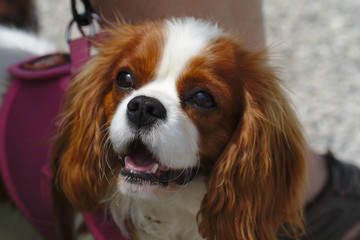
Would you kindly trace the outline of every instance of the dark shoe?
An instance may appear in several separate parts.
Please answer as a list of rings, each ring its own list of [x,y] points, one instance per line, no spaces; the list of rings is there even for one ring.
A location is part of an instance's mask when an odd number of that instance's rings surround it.
[[[355,225],[360,222],[360,170],[358,167],[338,161],[329,151],[324,157],[327,162],[329,176],[326,185],[320,193],[310,202],[305,206],[306,235],[301,237],[301,240],[341,240]],[[284,235],[281,230],[278,235],[278,240],[291,240],[291,238],[282,236]],[[360,234],[359,235],[350,240],[360,240]]]
[[[307,204],[305,213],[306,223],[306,229],[307,235],[302,238],[302,240],[338,240],[345,236],[346,234],[355,224],[360,222],[360,170],[358,167],[339,161],[329,152],[325,157],[327,161],[329,175],[327,183],[322,192],[312,201]],[[360,240],[360,233],[359,235],[352,240]]]

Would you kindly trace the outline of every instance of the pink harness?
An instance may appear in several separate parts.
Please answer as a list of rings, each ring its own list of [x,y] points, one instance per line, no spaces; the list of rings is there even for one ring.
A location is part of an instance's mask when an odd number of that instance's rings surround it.
[[[53,135],[56,131],[56,117],[61,109],[61,100],[74,72],[88,60],[90,55],[90,44],[84,37],[70,42],[71,60],[68,54],[52,54],[27,60],[10,67],[9,71],[13,78],[11,85],[3,101],[0,116],[0,171],[9,194],[13,201],[44,239],[56,239],[55,222],[52,211],[51,180],[52,175],[49,169],[50,145]],[[94,214],[84,213],[84,218],[91,233],[97,240],[109,240],[113,239],[126,240],[109,214],[104,214],[104,210],[100,210]]]

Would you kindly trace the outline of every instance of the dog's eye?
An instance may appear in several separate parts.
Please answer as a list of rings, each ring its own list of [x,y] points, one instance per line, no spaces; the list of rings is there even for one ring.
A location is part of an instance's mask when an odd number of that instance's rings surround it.
[[[200,92],[196,92],[188,101],[196,107],[205,109],[212,108],[216,106],[216,103],[213,98],[210,94],[204,91],[198,91]]]
[[[119,72],[116,78],[115,83],[118,88],[125,89],[130,89],[134,87],[134,78],[132,74],[128,72],[122,71],[123,72]]]

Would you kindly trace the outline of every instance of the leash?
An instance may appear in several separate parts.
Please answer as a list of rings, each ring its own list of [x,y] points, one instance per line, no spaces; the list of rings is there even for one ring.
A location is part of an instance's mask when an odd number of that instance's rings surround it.
[[[81,26],[81,27],[90,25],[92,22],[92,15],[94,12],[92,7],[88,0],[81,0],[84,6],[85,11],[83,13],[79,13],[76,7],[76,0],[71,0],[71,8],[73,16],[73,20],[79,25],[77,26]]]

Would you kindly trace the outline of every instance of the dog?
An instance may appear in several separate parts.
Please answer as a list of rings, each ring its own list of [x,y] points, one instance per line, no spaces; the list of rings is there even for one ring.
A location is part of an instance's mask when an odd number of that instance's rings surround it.
[[[155,22],[148,22],[138,25],[123,24],[110,26],[104,33],[104,37],[97,44],[98,54],[86,64],[72,81],[66,94],[64,107],[52,154],[52,168],[54,175],[54,196],[58,196],[79,211],[94,211],[102,207],[109,208],[114,219],[124,235],[137,239],[275,239],[279,231],[298,237],[303,227],[303,196],[306,173],[305,157],[308,151],[299,123],[282,88],[282,83],[268,63],[266,50],[250,51],[234,36],[224,31],[215,24],[192,18],[174,19]],[[58,210],[59,218],[64,219],[64,211]]]

